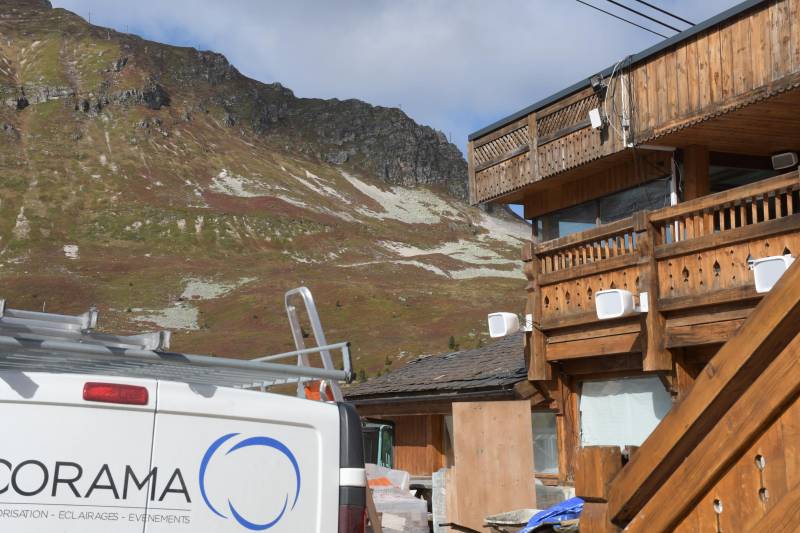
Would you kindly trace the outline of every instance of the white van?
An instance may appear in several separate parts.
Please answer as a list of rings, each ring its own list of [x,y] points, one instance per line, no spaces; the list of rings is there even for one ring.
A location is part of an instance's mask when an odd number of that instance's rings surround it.
[[[169,335],[117,337],[92,333],[96,312],[75,317],[5,309],[0,302],[0,417],[3,427],[0,443],[0,531],[11,533],[109,533],[214,532],[363,533],[366,489],[360,420],[351,405],[335,401],[318,401],[253,390],[280,383],[323,380],[333,388],[336,379],[351,379],[347,344],[327,345],[325,349],[342,348],[345,370],[274,363],[274,359],[306,357],[319,347],[251,361],[168,353],[164,347]]]

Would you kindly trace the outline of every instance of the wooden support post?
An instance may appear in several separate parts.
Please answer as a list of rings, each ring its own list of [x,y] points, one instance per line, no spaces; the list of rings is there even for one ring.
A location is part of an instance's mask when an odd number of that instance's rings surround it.
[[[474,141],[469,141],[467,147],[468,178],[468,192],[470,204],[475,205],[477,196],[476,185],[476,177],[474,161]]]
[[[609,518],[607,501],[609,484],[622,467],[622,452],[618,446],[591,446],[582,448],[578,452],[576,469],[575,486],[576,495],[586,501],[580,521],[580,532],[585,533],[606,533],[619,531],[619,528],[612,524]]]
[[[537,124],[536,113],[532,113],[528,115],[529,143],[530,148],[528,154],[530,170],[530,182],[538,181],[541,177],[540,175],[538,157],[538,128]]]
[[[639,289],[641,295],[645,291],[648,295],[648,312],[642,315],[642,341],[643,371],[673,371],[672,354],[666,348],[665,338],[666,320],[663,314],[659,309],[659,287],[658,270],[654,252],[657,234],[645,210],[634,214],[633,221],[636,234],[636,244],[640,258],[641,269]]]
[[[691,200],[710,194],[710,184],[709,169],[710,165],[709,152],[707,146],[691,145],[683,149],[683,184],[684,200]]]
[[[532,381],[552,379],[552,372],[550,363],[546,359],[546,334],[541,330],[542,312],[541,292],[538,283],[538,277],[540,273],[540,264],[532,242],[524,244],[522,256],[524,264],[524,271],[528,281],[526,288],[528,295],[528,303],[527,307],[533,318],[532,332],[526,335],[526,346],[528,361],[528,379]],[[533,229],[535,240],[536,234],[536,225]]]
[[[577,460],[575,476],[575,491],[577,496],[587,501],[606,502],[608,497],[608,484],[622,467],[622,450],[617,446],[588,446],[580,449],[577,455]]]

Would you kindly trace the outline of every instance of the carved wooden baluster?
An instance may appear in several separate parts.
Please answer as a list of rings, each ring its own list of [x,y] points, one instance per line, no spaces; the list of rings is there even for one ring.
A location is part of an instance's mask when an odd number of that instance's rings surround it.
[[[686,239],[693,239],[695,236],[694,231],[694,227],[693,222],[691,216],[687,216],[683,221],[686,229]]]
[[[750,199],[751,205],[752,224],[756,224],[759,222],[758,217],[758,202],[756,197],[753,197]]]
[[[793,188],[789,188],[787,196],[787,215],[790,215],[794,214],[793,201],[794,192],[794,188],[792,187]]]
[[[739,205],[739,211],[740,225],[743,226],[749,225],[747,223],[747,213],[746,204],[745,200],[742,200]]]
[[[703,210],[704,222],[704,228],[705,234],[710,235],[714,234],[714,226],[713,211],[708,209]]]
[[[764,193],[763,196],[762,211],[763,209],[763,220],[766,221],[770,220],[770,201],[768,193]]]
[[[775,208],[776,218],[779,219],[783,217],[783,212],[782,208],[783,198],[785,195],[785,191],[776,191],[775,198]]]

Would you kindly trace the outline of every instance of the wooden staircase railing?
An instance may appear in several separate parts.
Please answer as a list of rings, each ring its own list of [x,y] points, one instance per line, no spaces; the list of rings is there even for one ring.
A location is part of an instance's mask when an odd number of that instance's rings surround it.
[[[643,444],[628,464],[620,470],[608,487],[607,510],[609,519],[627,531],[636,532],[673,531],[706,494],[764,432],[800,395],[800,261],[797,261],[756,308],[737,334],[725,344],[700,374],[685,398],[675,406]],[[796,457],[794,467],[800,469],[800,457]],[[737,505],[735,500],[724,505]]]

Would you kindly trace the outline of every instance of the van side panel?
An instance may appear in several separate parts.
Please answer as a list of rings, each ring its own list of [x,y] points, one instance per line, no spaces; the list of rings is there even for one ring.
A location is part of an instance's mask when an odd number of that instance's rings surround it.
[[[149,477],[157,382],[150,380],[90,376],[3,372],[0,376],[0,422],[3,428],[0,444],[0,531],[18,533],[109,533],[142,533],[150,488]],[[148,405],[136,406],[98,403],[83,401],[83,384],[92,381],[126,384],[148,388]]]
[[[339,493],[339,413],[336,405],[258,392],[160,381],[153,448],[153,467],[168,472],[179,469],[184,475],[182,480],[173,482],[171,491],[152,504],[146,531],[150,533],[162,533],[179,531],[230,532],[264,531],[288,533],[306,532],[333,533],[337,532]]]

